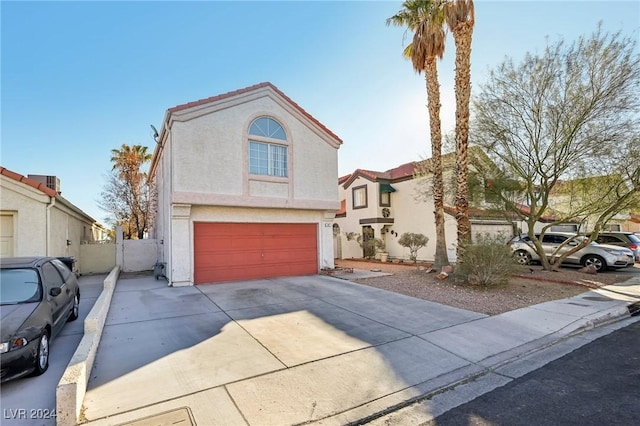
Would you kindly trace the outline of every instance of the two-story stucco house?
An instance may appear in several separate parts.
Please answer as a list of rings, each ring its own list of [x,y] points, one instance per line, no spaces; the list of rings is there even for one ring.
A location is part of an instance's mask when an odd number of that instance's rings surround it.
[[[61,196],[59,179],[54,176],[30,175],[24,176],[0,166],[0,256],[6,257],[19,256],[73,256],[80,263],[80,242],[100,240],[104,238],[106,230],[92,218],[70,202]]]
[[[431,182],[431,177],[428,173],[430,160],[407,163],[383,172],[358,169],[348,175],[338,178],[338,189],[342,207],[336,214],[334,229],[334,241],[336,257],[341,259],[354,258],[361,258],[365,255],[362,241],[374,238],[381,240],[384,245],[383,249],[391,259],[409,259],[409,250],[397,243],[403,233],[421,233],[429,238],[428,245],[418,251],[418,259],[432,261],[435,257],[435,244],[436,240],[434,206],[433,199],[426,189],[425,182]],[[513,234],[513,224],[499,213],[475,207],[469,209],[473,235],[482,234],[504,234],[508,236]],[[450,193],[445,195],[445,225],[445,231],[448,257],[451,262],[456,260],[457,226],[455,218],[455,210],[451,205],[453,197]],[[452,168],[455,161],[453,154],[443,156],[445,180],[452,179]]]
[[[271,83],[262,83],[250,87],[170,108],[166,113],[158,137],[149,172],[156,191],[155,225],[150,234],[160,242],[159,261],[166,263],[165,273],[171,285],[176,286],[318,273],[320,269],[334,267],[332,226],[335,213],[340,207],[337,188],[337,150],[343,141]]]

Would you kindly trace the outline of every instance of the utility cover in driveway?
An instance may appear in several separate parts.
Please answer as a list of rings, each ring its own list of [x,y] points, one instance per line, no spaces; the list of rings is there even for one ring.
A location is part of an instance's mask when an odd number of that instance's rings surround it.
[[[194,227],[194,284],[257,279],[284,276],[318,274],[317,224],[309,223],[284,224],[280,223],[215,223],[195,222]]]
[[[121,426],[148,426],[167,425],[190,426],[196,425],[189,408],[184,407],[178,409],[147,417],[120,425]]]

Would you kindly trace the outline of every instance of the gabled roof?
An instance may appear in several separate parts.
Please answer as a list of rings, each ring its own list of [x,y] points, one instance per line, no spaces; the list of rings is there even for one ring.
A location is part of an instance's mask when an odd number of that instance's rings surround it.
[[[58,193],[56,191],[48,187],[44,184],[28,178],[24,176],[0,166],[0,174],[14,180],[30,186],[51,197],[55,197]]]
[[[0,175],[6,176],[8,178],[29,186],[37,190],[50,197],[54,198],[71,209],[82,215],[93,223],[97,222],[90,216],[79,208],[63,197],[58,192],[42,183],[29,178],[0,166]]]
[[[551,223],[555,222],[562,217],[562,213],[558,211],[554,210],[550,208],[547,208],[543,215],[540,217],[539,221],[543,223]],[[530,206],[522,204],[516,204],[516,208],[523,214],[528,216],[531,212]],[[576,223],[580,222],[578,219],[574,218],[567,221],[569,222]]]
[[[158,154],[162,148],[163,140],[170,124],[172,114],[181,112],[191,108],[221,101],[252,92],[262,90],[266,88],[270,89],[283,99],[292,107],[309,120],[316,125],[332,139],[333,139],[338,146],[344,142],[334,133],[274,85],[268,81],[257,84],[240,89],[186,103],[177,105],[168,109],[163,120],[163,124],[160,130],[160,133],[157,138],[157,142],[149,169],[149,176],[153,175],[156,166]]]
[[[295,102],[283,92],[270,82],[264,82],[258,84],[210,97],[178,105],[168,109],[168,113],[172,113],[188,109],[193,107],[215,102],[264,88],[270,88],[276,92],[302,114],[321,128],[330,135],[341,143],[343,142],[339,137],[305,110],[301,106]]]
[[[373,171],[362,169],[357,169],[352,173],[339,178],[338,183],[340,185],[344,185],[344,188],[348,188],[351,183],[360,176],[374,182],[383,181],[387,182],[400,180],[408,178],[412,178],[418,166],[417,162],[410,162],[384,172]]]
[[[389,182],[395,182],[414,178],[415,174],[433,173],[433,159],[429,158],[423,160],[406,163],[383,172],[374,171],[362,169],[357,169],[351,174],[341,177],[338,181],[338,185],[343,185],[345,189],[358,177],[363,177],[374,182],[382,181]],[[469,158],[473,157],[485,163],[493,164],[489,158],[479,146],[470,146],[468,152]],[[442,166],[444,170],[455,168],[456,159],[455,152],[442,154]]]

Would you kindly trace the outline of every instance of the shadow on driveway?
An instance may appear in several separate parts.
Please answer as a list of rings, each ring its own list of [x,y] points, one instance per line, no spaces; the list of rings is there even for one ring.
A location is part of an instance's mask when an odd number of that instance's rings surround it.
[[[293,424],[335,415],[394,394],[403,399],[420,394],[411,387],[458,369],[470,366],[470,362],[425,340],[418,335],[479,319],[486,316],[326,276],[308,276],[173,288],[148,276],[118,280],[84,401],[84,414],[89,421],[185,396],[216,390],[217,411],[232,417],[212,418],[208,421],[227,422],[242,419],[250,424]]]

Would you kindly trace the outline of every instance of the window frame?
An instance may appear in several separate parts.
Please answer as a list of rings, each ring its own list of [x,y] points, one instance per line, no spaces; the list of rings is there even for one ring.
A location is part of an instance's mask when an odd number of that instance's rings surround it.
[[[391,192],[380,192],[379,202],[379,206],[382,207],[391,207]],[[386,203],[383,202],[383,195],[385,195],[385,193],[388,198],[388,202]]]
[[[289,149],[288,145],[273,143],[264,141],[260,141],[250,138],[248,141],[248,164],[249,174],[253,176],[263,176],[287,179],[289,176]],[[254,173],[252,170],[252,152],[251,148],[252,144],[262,145],[267,147],[267,166],[266,164],[267,173]],[[284,174],[277,174],[276,171],[277,165],[274,159],[273,148],[282,148],[284,155]],[[262,157],[258,160],[262,161]]]
[[[267,113],[254,116],[245,127],[245,156],[246,177],[249,180],[255,180],[286,183],[290,181],[292,173],[292,156],[290,136],[288,131],[281,121]],[[266,147],[266,173],[259,173],[260,169],[264,167],[259,165],[252,171],[252,160],[259,163],[264,162],[265,158],[262,157],[261,150],[255,150],[255,158],[252,154],[252,143]],[[256,124],[260,120],[267,120],[267,123]],[[279,155],[273,149],[282,149]],[[277,161],[279,156],[282,161]],[[278,127],[272,127],[273,124]],[[282,170],[282,173],[276,173]]]
[[[353,187],[352,190],[352,209],[354,210],[366,208],[368,207],[368,186],[366,185],[359,185],[361,186]],[[356,194],[359,190],[363,190],[364,192],[364,203],[365,204],[356,206]]]

